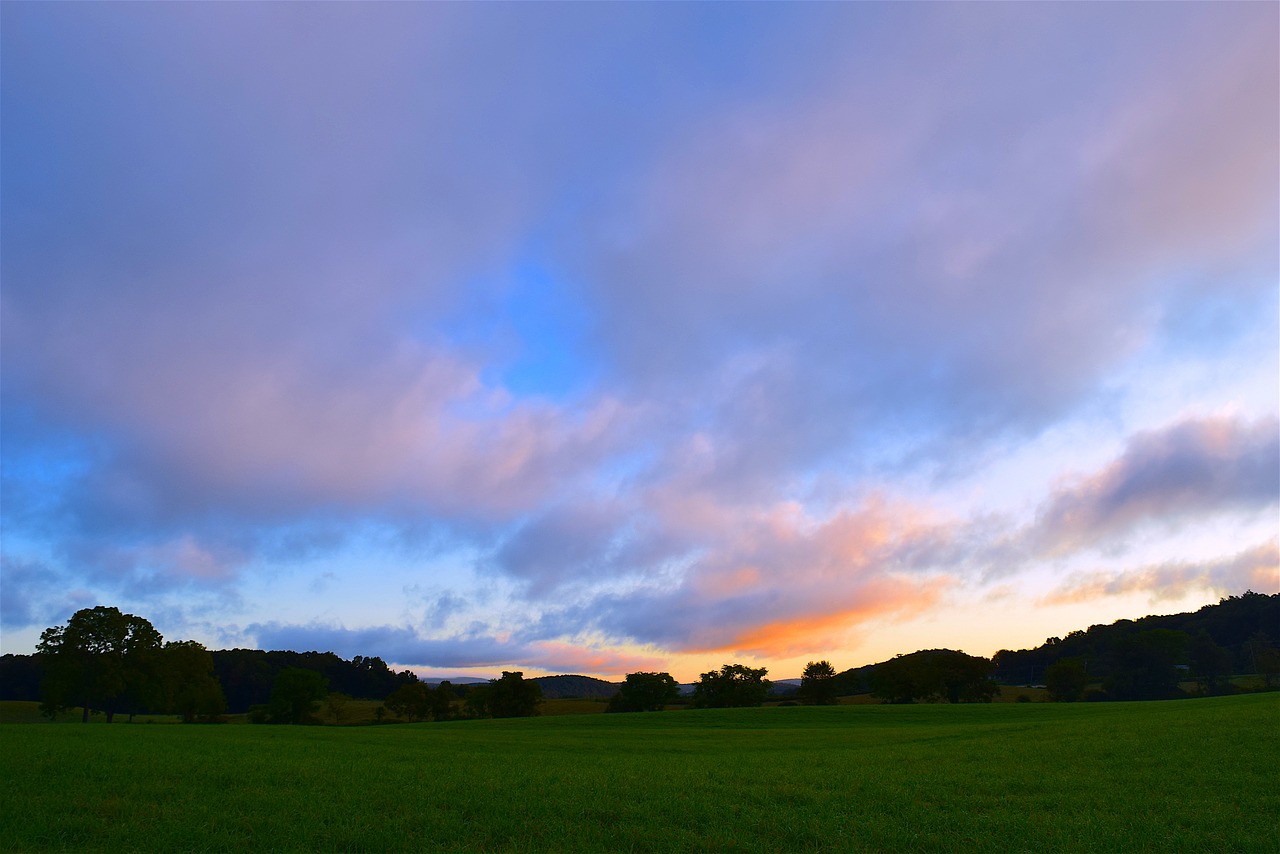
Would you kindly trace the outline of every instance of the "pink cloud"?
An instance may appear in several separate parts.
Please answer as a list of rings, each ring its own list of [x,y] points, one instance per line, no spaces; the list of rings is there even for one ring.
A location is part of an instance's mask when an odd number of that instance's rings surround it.
[[[925,580],[886,577],[871,579],[854,591],[838,591],[826,602],[812,607],[805,613],[787,619],[768,621],[742,629],[738,635],[723,640],[719,646],[706,649],[684,650],[698,652],[730,651],[766,658],[782,658],[805,654],[818,654],[829,649],[847,647],[854,630],[863,625],[888,618],[907,619],[937,606],[946,592],[955,585],[955,579],[935,577]]]
[[[639,655],[616,650],[577,645],[558,641],[539,641],[530,645],[535,652],[526,663],[547,671],[618,677],[631,672],[643,671],[649,672],[666,670],[666,658],[650,655]]]
[[[1130,571],[1085,573],[1073,577],[1041,600],[1041,604],[1069,604],[1093,601],[1101,598],[1136,593],[1149,593],[1153,601],[1177,599],[1193,593],[1209,591],[1219,595],[1233,595],[1249,590],[1270,594],[1280,592],[1280,541],[1273,540],[1228,558],[1203,562],[1169,562],[1147,566]]]
[[[35,322],[21,311],[5,320],[12,345],[27,352],[22,369],[76,418],[89,417],[119,436],[116,483],[135,483],[136,508],[206,504],[282,510],[320,505],[373,506],[409,503],[462,514],[509,514],[526,508],[584,472],[610,451],[626,415],[621,403],[606,397],[573,412],[539,401],[516,402],[501,388],[480,381],[480,366],[443,347],[420,344],[393,332],[399,343],[366,353],[354,338],[381,333],[357,312],[340,325],[289,332],[231,345],[222,320],[188,316],[176,307],[118,305]],[[217,348],[198,344],[201,340],[222,342]],[[130,500],[115,487],[116,500]]]
[[[936,602],[955,580],[937,569],[920,544],[937,541],[945,526],[920,508],[878,501],[816,519],[794,502],[764,508],[720,506],[713,515],[703,502],[701,519],[715,518],[717,527],[702,530],[676,587],[649,586],[622,598],[604,596],[594,603],[600,632],[680,652],[728,651],[773,656],[820,651],[837,636],[847,636],[860,625],[889,616],[911,614]],[[686,529],[680,536],[695,536]]]

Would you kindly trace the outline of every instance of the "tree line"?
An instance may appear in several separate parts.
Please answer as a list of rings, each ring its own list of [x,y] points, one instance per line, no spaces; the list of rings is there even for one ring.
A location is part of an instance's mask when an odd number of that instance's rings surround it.
[[[44,630],[35,656],[0,656],[0,683],[6,699],[39,699],[45,715],[55,716],[77,707],[84,721],[97,712],[111,722],[117,714],[162,713],[181,715],[184,721],[216,721],[227,713],[247,713],[251,721],[262,723],[316,723],[325,708],[337,721],[352,698],[380,701],[377,720],[438,721],[458,717],[513,717],[537,714],[543,698],[538,683],[512,671],[486,684],[428,685],[407,669],[396,673],[379,657],[356,656],[349,662],[332,653],[236,649],[211,652],[195,641],[166,641],[146,619],[104,605],[75,612],[66,625]],[[868,693],[887,702],[990,702],[1001,685],[1044,685],[1052,700],[1111,699],[1161,699],[1187,695],[1178,685],[1194,678],[1202,695],[1235,691],[1228,677],[1238,673],[1261,673],[1266,688],[1280,687],[1280,654],[1270,638],[1280,633],[1280,596],[1249,592],[1192,613],[1121,621],[1051,639],[1033,650],[1001,651],[990,659],[945,649],[924,650],[840,673],[826,660],[808,663],[793,698],[805,704],[830,704],[842,696]],[[735,663],[701,674],[689,698],[682,697],[679,684],[668,672],[629,673],[608,702],[609,712],[655,711],[677,703],[703,708],[759,706],[781,689],[767,679],[767,670]]]
[[[381,658],[357,656],[348,662],[331,653],[243,650],[210,651],[196,641],[166,641],[147,619],[106,606],[78,610],[65,624],[44,630],[34,656],[3,656],[0,684],[10,699],[40,699],[42,713],[53,719],[78,707],[83,723],[99,713],[112,723],[118,714],[180,714],[185,722],[221,721],[229,710],[247,713],[251,723],[318,724],[322,706],[340,720],[342,707],[355,698],[382,700],[377,719],[445,720],[451,717],[516,717],[536,714],[542,698],[539,686],[519,672],[506,672],[488,684],[451,686],[447,681],[433,688],[407,670],[395,674]]]

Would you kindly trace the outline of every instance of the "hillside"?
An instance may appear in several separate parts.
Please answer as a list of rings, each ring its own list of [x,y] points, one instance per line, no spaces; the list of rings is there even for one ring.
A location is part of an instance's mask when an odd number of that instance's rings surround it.
[[[530,680],[540,685],[544,699],[606,699],[611,697],[619,690],[617,684],[590,677],[578,675],[558,675],[556,676],[537,677]]]
[[[1085,630],[1072,631],[1062,638],[1053,637],[1034,649],[1000,650],[994,657],[994,679],[1005,684],[1027,684],[1042,681],[1045,668],[1060,659],[1071,658],[1087,663],[1092,674],[1104,675],[1114,667],[1121,648],[1141,634],[1154,631],[1182,633],[1189,639],[1206,637],[1229,654],[1228,672],[1238,673],[1260,672],[1253,642],[1273,646],[1280,641],[1280,594],[1267,595],[1249,591],[1240,596],[1231,596],[1193,612],[1142,617],[1136,620],[1120,620],[1108,625],[1094,625]],[[1192,653],[1189,644],[1178,664],[1188,664]]]
[[[1262,594],[1249,591],[1239,596],[1231,596],[1193,612],[1149,616],[1134,620],[1123,619],[1107,625],[1096,625],[1069,633],[1063,638],[1052,637],[1033,649],[998,651],[993,658],[992,679],[1003,685],[1027,685],[1043,682],[1045,670],[1060,659],[1076,659],[1096,681],[1129,669],[1151,667],[1152,661],[1134,662],[1135,649],[1141,650],[1143,638],[1157,631],[1165,644],[1170,644],[1168,668],[1182,666],[1188,674],[1196,670],[1197,649],[1207,646],[1221,648],[1223,673],[1260,673],[1267,669],[1258,651],[1275,647],[1280,640],[1280,594]],[[837,694],[844,696],[870,692],[873,674],[885,661],[839,672]]]

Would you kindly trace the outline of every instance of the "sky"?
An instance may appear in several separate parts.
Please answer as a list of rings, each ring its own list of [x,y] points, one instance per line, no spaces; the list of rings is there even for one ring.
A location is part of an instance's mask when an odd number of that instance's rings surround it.
[[[0,8],[0,648],[23,654],[77,609],[105,603],[148,618],[169,640],[378,657],[426,676],[667,671],[684,681],[731,661],[789,678],[820,658],[842,669],[939,646],[986,656],[1117,619],[1194,609],[1246,591],[1280,593],[1280,7],[1276,3],[900,4],[4,3]]]

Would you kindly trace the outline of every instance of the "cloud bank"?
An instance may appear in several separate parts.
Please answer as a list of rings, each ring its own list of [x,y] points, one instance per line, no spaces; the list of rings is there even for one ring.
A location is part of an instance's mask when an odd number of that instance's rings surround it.
[[[220,6],[10,6],[3,8],[0,362],[5,644],[24,644],[87,597],[171,615],[175,632],[238,626],[245,642],[349,651],[422,667],[657,668],[667,657],[737,654],[768,662],[833,650],[855,657],[874,626],[905,623],[977,600],[998,579],[1033,609],[1134,595],[1214,596],[1233,583],[1277,587],[1264,558],[1232,570],[1242,542],[1271,542],[1280,480],[1277,306],[1280,13],[1269,5],[674,8],[670,7]],[[414,590],[454,603],[447,620],[425,614]],[[1029,460],[1028,471],[996,475],[1012,459]]]

